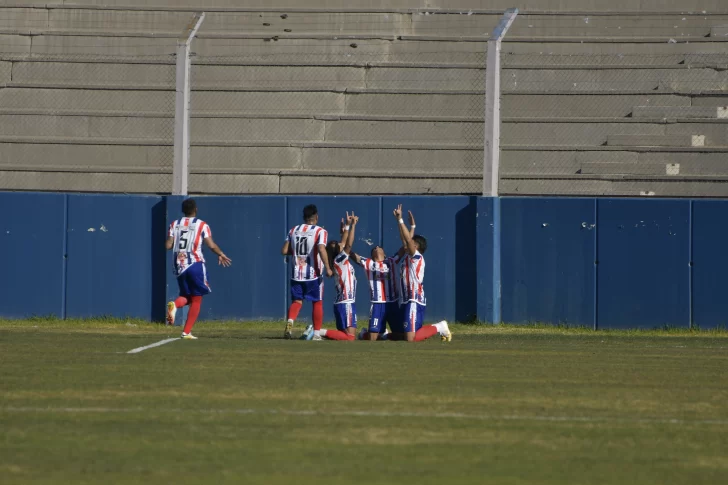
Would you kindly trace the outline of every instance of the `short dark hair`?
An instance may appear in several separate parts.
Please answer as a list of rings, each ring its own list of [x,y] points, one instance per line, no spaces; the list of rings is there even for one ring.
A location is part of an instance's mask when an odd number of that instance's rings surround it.
[[[312,204],[311,204],[304,207],[303,212],[303,217],[304,221],[307,221],[311,219],[318,214],[318,211],[316,205]]]
[[[187,198],[189,199],[185,199],[182,203],[182,211],[185,216],[189,216],[193,215],[196,211],[197,210],[197,206],[195,200],[191,198]]]
[[[427,247],[427,241],[425,237],[421,235],[414,235],[412,239],[417,243],[418,247],[418,251],[422,254],[426,253]]]

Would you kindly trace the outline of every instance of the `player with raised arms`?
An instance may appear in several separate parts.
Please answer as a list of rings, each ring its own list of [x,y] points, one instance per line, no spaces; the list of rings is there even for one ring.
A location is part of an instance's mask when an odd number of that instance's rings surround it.
[[[281,251],[284,256],[291,256],[293,260],[291,266],[291,294],[292,302],[288,311],[288,318],[284,333],[284,338],[291,339],[293,326],[302,306],[304,300],[311,301],[313,306],[312,314],[313,330],[321,330],[323,319],[323,274],[329,277],[333,274],[329,264],[326,248],[328,234],[325,229],[317,225],[319,220],[317,207],[311,204],[303,208],[303,224],[295,226],[290,230]]]
[[[425,260],[423,256],[427,248],[427,240],[421,235],[411,236],[402,218],[402,206],[401,204],[392,212],[398,223],[398,231],[404,247],[405,254],[400,266],[400,299],[404,331],[407,341],[420,341],[425,340],[438,333],[441,335],[443,341],[451,341],[452,335],[445,320],[436,324],[423,326],[426,307],[426,301],[423,282],[425,270]]]
[[[190,308],[181,338],[186,339],[198,339],[190,333],[199,315],[203,297],[211,291],[207,280],[205,262],[202,250],[202,242],[218,257],[218,264],[228,268],[232,262],[213,241],[210,226],[205,222],[197,217],[197,206],[194,199],[188,198],[182,202],[182,210],[184,217],[175,221],[170,225],[166,242],[166,250],[173,250],[174,258],[174,273],[177,278],[179,289],[179,297],[167,304],[167,314],[166,319],[168,324],[174,325],[177,309],[189,304]]]
[[[336,330],[318,329],[308,328],[302,338],[309,340],[320,340],[324,338],[334,340],[343,340],[348,341],[355,340],[357,322],[355,300],[357,282],[354,268],[350,260],[350,255],[355,235],[355,228],[359,218],[352,212],[350,216],[347,211],[345,223],[342,219],[341,241],[329,241],[327,245],[327,254],[329,261],[329,265],[333,270],[336,288],[336,297],[333,307],[336,324]]]
[[[361,340],[387,340],[389,335],[386,328],[388,323],[392,334],[392,340],[405,340],[399,301],[399,283],[398,264],[405,253],[403,246],[394,257],[387,257],[382,247],[376,245],[371,252],[371,258],[364,258],[352,252],[351,258],[365,269],[370,288],[370,316],[368,328],[361,331],[358,337]],[[414,215],[409,211],[410,227],[410,236],[414,236],[415,225]]]

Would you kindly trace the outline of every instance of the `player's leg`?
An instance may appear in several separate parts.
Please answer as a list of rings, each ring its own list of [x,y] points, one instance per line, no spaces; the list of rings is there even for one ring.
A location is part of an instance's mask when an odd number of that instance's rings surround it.
[[[187,285],[189,289],[189,294],[188,301],[190,307],[182,335],[182,339],[197,339],[190,333],[196,322],[200,312],[203,296],[210,293],[210,289],[206,275],[206,269],[204,263],[195,263],[183,273],[187,276]]]
[[[350,318],[351,308],[351,304],[347,303],[333,304],[333,308],[337,330],[320,329],[315,332],[318,337],[333,340],[349,341],[355,339],[355,335],[348,333],[348,329],[351,322]]]
[[[323,284],[324,286],[323,278],[319,278],[316,280],[308,282],[307,292],[305,296],[305,299],[312,302],[312,329],[308,329],[306,331],[313,330],[314,338],[319,335],[322,327],[324,311],[323,310]]]
[[[291,280],[291,300],[292,302],[288,310],[288,318],[284,332],[284,339],[292,339],[292,330],[295,322],[302,307],[305,290],[304,282],[302,282]]]
[[[179,296],[174,300],[167,303],[166,314],[166,320],[167,324],[172,326],[175,324],[177,309],[186,306],[189,302],[189,288],[187,282],[187,275],[184,273],[177,277],[177,281],[179,290]]]
[[[370,316],[368,330],[363,330],[360,334],[360,340],[378,340],[380,335],[385,328],[386,312],[386,303],[372,303],[370,309]]]
[[[347,321],[346,333],[350,335],[355,338],[356,337],[357,321],[356,308],[355,303],[346,303],[342,304],[346,307],[346,315]]]

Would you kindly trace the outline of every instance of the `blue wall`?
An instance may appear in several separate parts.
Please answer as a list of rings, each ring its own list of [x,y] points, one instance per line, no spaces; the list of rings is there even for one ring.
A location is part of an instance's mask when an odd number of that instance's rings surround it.
[[[201,319],[283,319],[288,305],[289,266],[279,252],[288,230],[300,222],[304,205],[316,203],[330,239],[339,239],[339,221],[348,209],[361,217],[353,250],[366,256],[376,244],[392,254],[400,245],[393,209],[399,202],[416,214],[417,232],[428,237],[426,288],[428,299],[427,320],[489,321],[524,322],[566,323],[599,328],[682,326],[714,327],[728,324],[728,301],[724,276],[728,270],[728,231],[724,224],[728,201],[705,200],[550,198],[406,197],[199,197],[199,216],[210,224],[214,239],[233,260],[232,268],[219,268],[213,255],[208,256],[208,272],[213,293],[204,299]],[[171,271],[171,255],[162,249],[168,224],[180,215],[181,197],[0,193],[0,203],[10,209],[0,223],[0,248],[7,256],[5,278],[0,279],[0,316],[14,318],[49,314],[63,318],[107,315],[162,320],[165,301],[176,296],[177,286]],[[359,275],[358,317],[365,322],[368,316],[368,287],[361,271]],[[325,281],[325,319],[332,320],[333,280]],[[305,307],[301,317],[309,319],[311,307]]]

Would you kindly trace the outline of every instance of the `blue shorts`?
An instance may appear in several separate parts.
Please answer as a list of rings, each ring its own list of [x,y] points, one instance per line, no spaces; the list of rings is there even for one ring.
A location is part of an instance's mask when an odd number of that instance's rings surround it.
[[[180,296],[203,296],[209,294],[211,290],[207,281],[206,274],[206,269],[204,263],[200,262],[196,262],[180,275],[177,278]]]
[[[355,303],[339,303],[334,305],[334,312],[337,330],[344,331],[348,328],[357,328],[357,322]]]
[[[404,332],[415,332],[422,327],[424,320],[426,307],[410,300],[402,306],[402,311]]]
[[[315,280],[305,281],[299,281],[291,280],[291,297],[293,301],[305,300],[315,302],[319,301],[323,299],[323,278],[319,278]]]
[[[391,332],[398,333],[403,332],[401,322],[401,312],[398,302],[376,302],[371,304],[370,313],[370,318],[368,331],[374,333],[383,333],[386,329],[386,324],[389,324]]]

